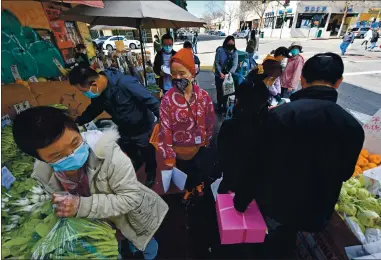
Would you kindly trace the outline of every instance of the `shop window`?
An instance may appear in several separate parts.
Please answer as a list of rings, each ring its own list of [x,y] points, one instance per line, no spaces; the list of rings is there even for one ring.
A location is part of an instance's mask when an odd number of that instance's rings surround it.
[[[284,22],[284,23],[283,27],[286,28],[286,27],[291,28],[293,21],[293,16],[289,16],[291,17],[285,17]],[[276,23],[275,28],[278,29],[282,28],[283,21],[283,17],[278,17],[276,21]]]
[[[265,18],[264,21],[264,28],[272,28],[274,23],[274,17],[267,17],[269,18]]]
[[[324,28],[326,24],[328,15],[326,14],[300,14],[299,13],[298,18],[296,25],[296,28],[309,28],[313,27]]]

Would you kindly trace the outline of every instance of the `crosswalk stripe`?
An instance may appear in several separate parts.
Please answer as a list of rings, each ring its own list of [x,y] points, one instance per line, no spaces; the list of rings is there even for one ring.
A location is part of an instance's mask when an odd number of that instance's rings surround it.
[[[381,72],[381,70],[377,70],[379,71],[370,71],[354,72],[349,72],[342,74],[345,76],[361,75],[374,74],[380,74]]]

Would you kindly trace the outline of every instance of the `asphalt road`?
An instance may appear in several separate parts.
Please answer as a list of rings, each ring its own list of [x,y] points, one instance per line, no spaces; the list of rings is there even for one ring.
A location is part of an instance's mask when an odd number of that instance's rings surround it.
[[[381,108],[381,52],[379,49],[372,52],[365,51],[363,46],[361,46],[362,39],[356,39],[352,47],[343,58],[345,68],[344,75],[344,80],[339,89],[339,98],[338,103],[345,108],[361,117],[363,113],[366,120],[366,115],[373,115],[377,110]],[[289,46],[291,42],[297,40],[303,45],[303,57],[307,59],[318,53],[327,52],[341,53],[339,47],[341,40],[331,39],[333,40],[316,40],[294,39],[261,39],[259,49],[260,60],[272,50],[280,46]],[[202,66],[213,65],[214,59],[215,49],[222,44],[225,37],[214,36],[199,34],[198,53]],[[212,72],[202,72],[198,78],[201,86],[210,91],[213,98],[215,98],[214,87],[214,77]],[[239,50],[245,50],[246,44],[246,39],[236,39],[236,45]],[[179,43],[178,47],[182,46]]]

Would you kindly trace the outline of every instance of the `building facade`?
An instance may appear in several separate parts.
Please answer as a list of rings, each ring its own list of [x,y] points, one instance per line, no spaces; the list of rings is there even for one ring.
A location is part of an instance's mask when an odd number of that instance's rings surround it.
[[[225,1],[225,13],[229,13],[232,9],[236,9],[237,14],[229,29],[227,25],[228,20],[225,15],[224,25],[222,30],[226,33],[231,34],[236,31],[248,28],[259,27],[260,26],[265,38],[315,38],[320,37],[324,38],[333,37],[339,37],[338,33],[342,34],[348,29],[359,25],[364,26],[368,25],[375,26],[380,26],[380,1],[351,1],[347,8],[347,16],[341,29],[341,25],[346,7],[346,1],[286,1],[271,1],[263,4],[262,10],[256,12],[252,11],[246,16],[244,21],[241,13],[243,1]]]

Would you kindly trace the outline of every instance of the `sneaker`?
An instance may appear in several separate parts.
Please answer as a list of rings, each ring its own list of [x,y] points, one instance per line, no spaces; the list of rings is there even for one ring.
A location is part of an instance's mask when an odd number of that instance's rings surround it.
[[[155,177],[153,176],[147,176],[145,183],[145,186],[149,188],[153,188],[152,187],[155,183]]]
[[[196,186],[196,190],[198,194],[198,196],[203,196],[204,194],[203,190],[204,188],[204,183],[203,181],[200,185]]]

